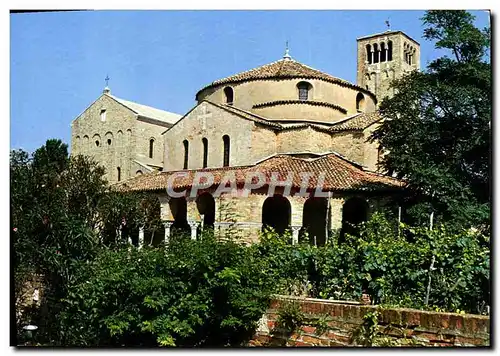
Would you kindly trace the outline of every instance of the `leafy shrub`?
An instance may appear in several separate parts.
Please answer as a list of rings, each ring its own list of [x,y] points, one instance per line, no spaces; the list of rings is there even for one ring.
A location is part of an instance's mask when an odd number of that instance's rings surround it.
[[[219,242],[206,235],[201,242],[188,239],[176,239],[165,249],[120,249],[116,251],[103,250],[95,261],[91,262],[78,278],[78,282],[71,286],[66,301],[66,308],[61,317],[66,333],[63,344],[83,346],[133,345],[152,346],[220,346],[239,345],[253,334],[258,321],[267,307],[273,284],[264,272],[263,264],[252,255],[250,249],[232,242]]]
[[[306,245],[291,246],[284,237],[279,238],[274,235],[264,236],[260,244],[255,247],[260,257],[268,262],[268,272],[279,285],[275,292],[291,292],[292,287],[297,285],[306,286],[301,291],[304,296],[346,300],[359,300],[363,292],[368,293],[375,304],[421,308],[438,308],[449,311],[464,310],[475,313],[483,313],[489,302],[489,256],[488,239],[477,232],[466,230],[450,232],[443,226],[438,226],[432,230],[425,228],[415,228],[402,225],[398,231],[383,215],[375,213],[370,220],[361,226],[359,236],[347,236],[346,242],[339,244],[333,241],[325,246],[317,248]],[[434,257],[434,263],[431,270],[431,264]]]

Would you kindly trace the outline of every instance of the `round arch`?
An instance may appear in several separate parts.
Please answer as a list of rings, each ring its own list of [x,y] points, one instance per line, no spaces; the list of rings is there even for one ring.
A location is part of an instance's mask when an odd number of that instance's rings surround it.
[[[306,232],[308,233],[309,242],[314,245],[321,246],[326,243],[326,231],[331,229],[331,218],[328,209],[328,202],[326,198],[315,197],[311,197],[304,202],[303,211],[302,234]]]
[[[211,193],[205,192],[201,194],[196,198],[196,204],[199,214],[203,216],[203,224],[204,228],[213,228],[215,220],[215,200]]]
[[[341,230],[340,237],[341,242],[345,241],[345,234],[355,235],[359,235],[359,230],[358,225],[363,222],[367,221],[368,218],[369,208],[367,201],[363,198],[359,197],[352,197],[345,201],[343,205],[342,214],[342,226]]]
[[[189,225],[187,221],[187,202],[185,197],[179,197],[175,198],[171,198],[169,201],[169,207],[173,217],[174,221],[172,225],[172,229],[173,233],[177,231],[189,234],[191,230]]]
[[[225,99],[225,103],[229,105],[232,105],[234,101],[234,91],[232,87],[228,86],[229,87],[225,87],[223,91],[224,93]]]
[[[272,197],[268,197],[264,202],[262,208],[262,228],[264,229],[270,227],[274,229],[278,234],[282,234],[289,228],[291,220],[291,205],[288,199],[280,195],[275,195]]]

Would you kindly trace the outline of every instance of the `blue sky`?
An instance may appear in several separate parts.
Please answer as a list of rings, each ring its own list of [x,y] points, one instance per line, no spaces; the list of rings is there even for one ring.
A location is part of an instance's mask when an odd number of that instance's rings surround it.
[[[389,19],[392,30],[402,30],[421,44],[421,66],[444,53],[435,50],[433,44],[422,38],[422,11],[351,11],[327,10],[321,11],[100,11],[11,14],[10,56],[11,84],[11,134],[10,147],[32,151],[44,144],[48,138],[59,138],[70,144],[70,123],[75,118],[102,93],[106,74],[111,78],[109,84],[112,94],[122,98],[181,114],[186,113],[195,103],[194,96],[199,89],[215,80],[274,61],[282,57],[287,39],[293,59],[352,82],[356,82],[356,38],[386,30],[385,20]],[[489,25],[489,13],[474,11],[477,26],[482,27]]]

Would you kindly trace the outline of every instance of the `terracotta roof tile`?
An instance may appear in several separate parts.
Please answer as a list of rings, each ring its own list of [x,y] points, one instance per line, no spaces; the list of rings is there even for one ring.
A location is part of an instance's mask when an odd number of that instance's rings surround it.
[[[333,125],[330,129],[330,131],[358,130],[362,130],[366,128],[376,122],[380,121],[382,118],[378,111],[368,113],[361,113],[351,117],[338,122]]]
[[[318,79],[338,84],[343,86],[350,87],[368,94],[375,98],[375,95],[369,91],[365,89],[347,81],[333,76],[308,66],[292,59],[280,59],[280,60],[249,70],[221,79],[215,81],[201,89],[196,96],[203,90],[207,88],[225,84],[254,80],[261,80],[282,78],[291,78]]]
[[[261,124],[271,126],[277,128],[282,128],[282,125],[264,117],[239,108],[235,107],[231,105],[223,104],[218,104],[207,100],[203,100],[215,106],[223,109],[239,116],[241,116],[249,120],[257,122]]]
[[[114,189],[121,191],[145,191],[166,190],[169,178],[181,172],[187,176],[177,175],[173,182],[174,189],[183,189],[191,187],[195,174],[199,172],[210,172],[214,177],[214,185],[220,184],[225,175],[232,172],[236,178],[236,183],[240,186],[245,185],[245,179],[253,173],[263,173],[266,179],[266,184],[270,184],[272,174],[277,174],[279,180],[286,180],[289,172],[293,173],[292,187],[300,190],[302,177],[299,173],[306,172],[312,173],[308,189],[315,189],[320,176],[324,175],[323,191],[342,191],[374,189],[395,189],[403,187],[403,182],[394,178],[367,171],[334,153],[330,153],[314,159],[307,159],[297,158],[287,155],[277,155],[251,166],[231,167],[164,172],[138,176],[113,185]]]

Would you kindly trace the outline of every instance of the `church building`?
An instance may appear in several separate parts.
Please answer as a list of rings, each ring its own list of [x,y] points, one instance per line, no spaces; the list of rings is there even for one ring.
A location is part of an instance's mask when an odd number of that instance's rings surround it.
[[[377,143],[367,140],[383,119],[377,109],[381,99],[394,94],[389,82],[419,68],[420,48],[417,42],[402,32],[389,31],[357,39],[357,84],[352,83],[308,66],[292,57],[287,49],[283,57],[276,61],[210,83],[196,93],[197,104],[182,116],[115,97],[107,86],[101,96],[72,122],[72,155],[83,154],[92,156],[107,169],[106,177],[116,190],[149,192],[159,198],[165,229],[163,238],[168,239],[174,229],[187,229],[195,239],[201,229],[223,230],[230,225],[244,231],[246,241],[255,241],[264,228],[271,227],[280,232],[291,231],[294,242],[306,235],[313,244],[325,244],[331,230],[346,230],[350,224],[366,220],[371,212],[383,206],[390,196],[400,193],[404,183],[379,172],[378,163],[382,154]],[[214,194],[228,176],[233,177],[232,194]],[[260,184],[248,188],[248,177],[259,177]],[[234,213],[229,222],[224,211],[229,205]],[[149,232],[139,229],[139,241],[143,242]],[[186,195],[170,194],[172,190],[176,192],[185,191]],[[202,182],[199,177],[213,177]]]

